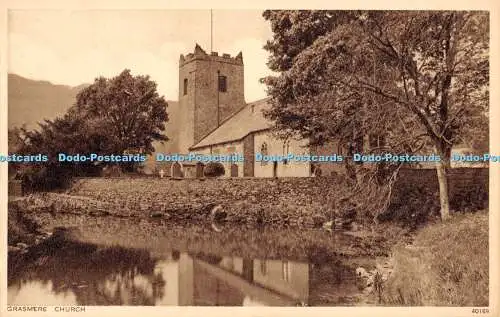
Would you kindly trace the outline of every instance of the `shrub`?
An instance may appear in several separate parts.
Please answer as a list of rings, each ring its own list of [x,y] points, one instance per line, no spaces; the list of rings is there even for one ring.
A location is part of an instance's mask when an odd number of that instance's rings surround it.
[[[204,169],[204,175],[207,177],[217,177],[221,176],[225,174],[225,170],[223,165],[219,162],[211,162],[207,164]]]
[[[64,189],[68,189],[71,185],[73,177],[90,176],[99,176],[101,167],[89,164],[70,164],[48,163],[41,165],[34,165],[23,168],[17,171],[16,179],[22,180],[23,188],[24,189],[29,192],[40,191],[48,191]]]
[[[38,167],[32,167],[25,169],[20,173],[19,177],[22,181],[24,189],[28,191],[46,191],[69,188],[73,176],[71,169],[66,166],[64,166],[53,164],[47,164],[49,165]]]

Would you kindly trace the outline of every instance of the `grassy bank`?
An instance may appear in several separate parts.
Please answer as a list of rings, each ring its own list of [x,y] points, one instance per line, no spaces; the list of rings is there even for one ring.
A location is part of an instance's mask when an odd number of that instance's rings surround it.
[[[26,215],[23,210],[20,210],[16,204],[9,203],[8,214],[8,245],[10,246],[19,243],[31,244],[35,242],[37,237],[40,233],[39,231],[40,227],[38,223],[31,218]]]
[[[447,222],[430,225],[418,231],[412,245],[406,246],[402,245],[395,248],[394,253],[395,260],[394,273],[384,286],[382,302],[386,305],[403,305],[414,306],[418,305],[433,306],[488,306],[489,259],[488,254],[488,211],[480,211],[476,213],[457,215]]]

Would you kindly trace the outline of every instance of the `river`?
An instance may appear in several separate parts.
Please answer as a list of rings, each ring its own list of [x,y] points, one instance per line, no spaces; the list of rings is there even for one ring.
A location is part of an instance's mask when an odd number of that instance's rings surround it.
[[[55,235],[40,244],[30,247],[27,253],[9,254],[8,291],[8,305],[121,305],[236,306],[346,306],[370,304],[363,293],[364,281],[355,274],[358,267],[373,268],[377,257],[377,240],[366,246],[366,240],[339,232],[329,232],[322,229],[289,229],[242,227],[201,225],[179,226],[164,221],[85,217],[72,215],[54,217],[44,216],[39,219],[45,231],[52,232],[57,227],[62,227],[71,234],[56,240]]]

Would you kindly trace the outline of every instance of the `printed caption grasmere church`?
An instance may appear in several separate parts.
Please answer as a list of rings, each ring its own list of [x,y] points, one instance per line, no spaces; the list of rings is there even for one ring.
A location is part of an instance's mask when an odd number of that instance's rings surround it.
[[[255,152],[267,155],[307,154],[330,155],[336,152],[337,148],[335,141],[324,147],[311,149],[306,139],[298,140],[293,139],[283,140],[275,137],[271,131],[272,123],[263,116],[262,110],[270,106],[268,97],[251,103],[246,103],[244,95],[244,67],[243,56],[241,52],[234,57],[227,54],[220,55],[216,52],[207,53],[197,44],[193,53],[180,56],[179,67],[179,98],[175,115],[169,111],[170,121],[177,120],[179,129],[169,135],[169,150],[165,151],[165,144],[155,143],[156,152],[165,153],[231,154],[235,153],[242,154],[244,158],[243,162],[231,162],[223,163],[225,170],[225,177],[307,177],[321,174],[326,175],[343,171],[343,163],[320,163],[283,161],[255,162]],[[145,171],[151,173],[157,173],[161,168],[167,176],[192,178],[203,176],[204,163],[198,162],[156,162],[154,153],[149,159]]]

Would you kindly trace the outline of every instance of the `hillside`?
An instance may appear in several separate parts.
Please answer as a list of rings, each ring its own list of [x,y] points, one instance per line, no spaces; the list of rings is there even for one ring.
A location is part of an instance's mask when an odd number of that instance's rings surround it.
[[[53,84],[47,81],[32,80],[15,74],[8,74],[8,128],[19,127],[25,124],[28,129],[33,129],[37,127],[37,123],[41,122],[45,119],[52,119],[63,114],[75,103],[77,93],[89,85],[87,84],[82,84],[75,87]],[[170,118],[166,128],[166,135],[172,140],[162,145],[161,144],[155,145],[163,152],[176,151],[173,139],[177,132],[176,119],[177,101],[168,101],[169,106],[167,110]]]
[[[8,74],[8,124],[9,128],[25,124],[27,128],[32,129],[37,127],[37,122],[41,122],[45,119],[52,119],[57,116],[64,114],[66,110],[74,104],[77,93],[87,85],[80,85],[77,87],[72,87],[64,85],[55,85],[47,81],[40,81],[28,79],[14,74]]]

